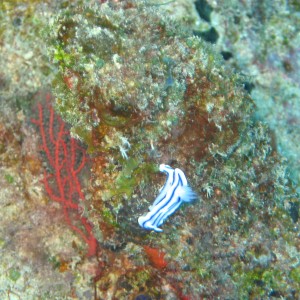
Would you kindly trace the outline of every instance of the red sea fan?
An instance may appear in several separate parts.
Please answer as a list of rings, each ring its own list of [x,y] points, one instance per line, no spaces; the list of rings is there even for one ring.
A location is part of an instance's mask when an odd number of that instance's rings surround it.
[[[87,157],[86,150],[80,145],[78,141],[71,137],[70,133],[62,119],[56,115],[53,108],[50,103],[51,96],[47,94],[47,100],[44,106],[40,103],[38,105],[38,118],[31,121],[38,126],[41,139],[41,148],[45,155],[48,168],[44,172],[44,176],[43,181],[45,189],[49,197],[54,201],[60,203],[62,208],[65,219],[70,228],[75,232],[84,240],[88,247],[88,256],[92,256],[96,254],[97,246],[97,241],[92,231],[92,226],[85,217],[81,216],[79,205],[80,201],[84,201],[84,196],[79,178],[79,175],[87,163]]]

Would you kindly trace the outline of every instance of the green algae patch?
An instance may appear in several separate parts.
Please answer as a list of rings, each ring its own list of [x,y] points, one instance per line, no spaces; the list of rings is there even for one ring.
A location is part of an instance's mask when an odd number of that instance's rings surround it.
[[[16,269],[13,268],[9,270],[9,274],[8,275],[10,279],[11,280],[15,282],[21,277],[21,273]]]
[[[6,181],[10,184],[13,184],[14,182],[15,181],[13,176],[9,174],[5,174],[5,176],[4,176]]]
[[[293,281],[294,280],[295,283],[299,283],[300,281],[300,267],[295,267],[297,268],[293,268],[290,273],[290,277]]]
[[[114,214],[111,212],[112,211],[106,208],[103,208],[101,212],[101,214],[103,218],[103,220],[109,224],[114,226],[118,226],[118,222],[117,224]]]

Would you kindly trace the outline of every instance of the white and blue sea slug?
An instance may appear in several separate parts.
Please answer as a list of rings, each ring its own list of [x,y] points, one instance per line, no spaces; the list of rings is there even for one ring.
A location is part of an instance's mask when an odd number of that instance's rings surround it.
[[[148,230],[153,230],[157,232],[161,232],[163,231],[160,227],[169,216],[175,212],[183,202],[191,202],[198,197],[195,192],[191,188],[188,184],[186,177],[182,170],[176,168],[175,170],[169,166],[162,163],[159,168],[160,171],[166,173],[167,177],[166,182],[154,202],[149,208],[149,212],[145,215],[138,218],[138,222],[141,227]]]

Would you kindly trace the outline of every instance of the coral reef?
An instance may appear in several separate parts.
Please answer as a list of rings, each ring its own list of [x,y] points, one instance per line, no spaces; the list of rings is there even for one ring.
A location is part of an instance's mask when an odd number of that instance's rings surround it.
[[[298,108],[300,104],[300,86],[299,82],[300,72],[300,28],[299,5],[297,1],[255,1],[229,1],[196,0],[199,11],[209,6],[210,16],[209,20],[202,16],[198,29],[200,32],[213,30],[217,32],[218,38],[215,42],[217,49],[227,59],[227,63],[246,75],[245,84],[257,106],[256,117],[267,123],[274,133],[275,143],[279,152],[288,159],[289,174],[300,191],[300,155],[300,150],[298,141],[300,133],[300,116]]]
[[[260,299],[276,297],[299,299],[299,197],[288,178],[285,161],[278,155],[272,132],[255,117],[256,108],[245,88],[245,77],[227,67],[217,49],[193,34],[190,28],[194,18],[180,18],[176,22],[165,15],[173,1],[79,1],[39,5],[40,1],[32,1],[26,6],[16,6],[31,14],[23,29],[29,36],[34,25],[29,22],[42,19],[41,6],[47,11],[48,22],[37,22],[41,28],[34,37],[45,45],[51,62],[44,55],[28,57],[28,77],[36,70],[37,78],[32,77],[32,90],[25,84],[26,74],[6,87],[11,99],[16,84],[26,96],[19,106],[13,100],[2,106],[0,117],[1,204],[3,208],[0,235],[1,266],[0,291],[1,298],[42,299],[195,299],[203,298]],[[190,185],[200,198],[192,204],[184,206],[166,220],[162,234],[141,229],[137,220],[152,203],[165,179],[158,168],[161,163],[183,170]],[[52,83],[54,97],[45,102],[46,93],[31,94],[50,83],[39,72],[39,66],[47,66]],[[9,1],[3,1],[3,15],[7,31],[1,31],[2,36],[13,36],[10,21],[17,16],[10,9]],[[196,6],[207,5],[200,17],[214,23],[214,3],[196,0]],[[20,70],[9,59],[1,73],[3,78],[13,78],[11,70]],[[18,45],[6,39],[0,53],[10,54]],[[38,57],[42,60],[40,65],[32,64]],[[32,124],[29,119],[34,119],[38,128]],[[29,47],[20,51],[22,57]],[[36,40],[33,52],[37,54]]]
[[[243,88],[243,78],[225,67],[220,56],[208,45],[200,39],[192,36],[188,29],[169,20],[145,2],[126,1],[121,3],[109,2],[97,7],[83,6],[65,9],[51,20],[49,30],[50,54],[60,71],[54,81],[55,107],[66,121],[72,125],[71,133],[88,145],[88,151],[93,154],[92,179],[86,217],[92,222],[101,246],[125,254],[128,241],[161,249],[165,253],[169,271],[166,277],[160,278],[162,287],[167,277],[170,286],[177,286],[181,281],[182,291],[175,290],[176,295],[185,294],[193,299],[200,294],[207,297],[217,296],[219,287],[212,282],[222,282],[227,288],[222,294],[249,295],[253,293],[267,296],[274,290],[288,296],[295,291],[295,282],[285,288],[272,282],[264,282],[261,278],[265,272],[277,272],[281,265],[269,258],[263,266],[256,262],[262,256],[273,257],[252,231],[255,226],[260,226],[261,241],[268,238],[274,214],[285,216],[283,207],[297,200],[296,194],[288,184],[283,163],[272,148],[272,140],[266,127],[250,118],[254,111],[253,103]],[[166,223],[166,233],[155,235],[142,232],[135,221],[155,196],[160,180],[156,167],[162,162],[182,168],[202,200],[179,213]],[[98,293],[103,294],[102,281],[115,273],[117,285],[124,280],[122,274],[116,274],[113,267],[99,280]],[[127,270],[127,275],[137,270],[132,261]],[[154,293],[148,283],[150,296],[157,297],[162,291]],[[257,275],[262,283],[256,287],[254,279]],[[238,252],[246,256],[245,262],[241,262]],[[240,278],[240,272],[249,273],[249,277]],[[184,278],[177,271],[186,268]],[[257,247],[259,254],[252,254],[253,247]],[[134,288],[131,283],[128,288],[131,294]],[[233,249],[226,254],[230,244]]]

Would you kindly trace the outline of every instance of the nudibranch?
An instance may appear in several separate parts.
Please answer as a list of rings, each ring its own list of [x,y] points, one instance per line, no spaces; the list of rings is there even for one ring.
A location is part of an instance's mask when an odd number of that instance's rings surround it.
[[[138,218],[138,222],[141,227],[148,230],[153,230],[157,232],[161,232],[163,231],[160,227],[168,217],[176,211],[183,202],[191,202],[198,197],[197,195],[188,184],[186,177],[183,171],[177,168],[175,170],[169,166],[164,164],[159,165],[159,170],[167,175],[166,181],[159,194],[152,205],[149,208],[149,212],[145,215]]]

